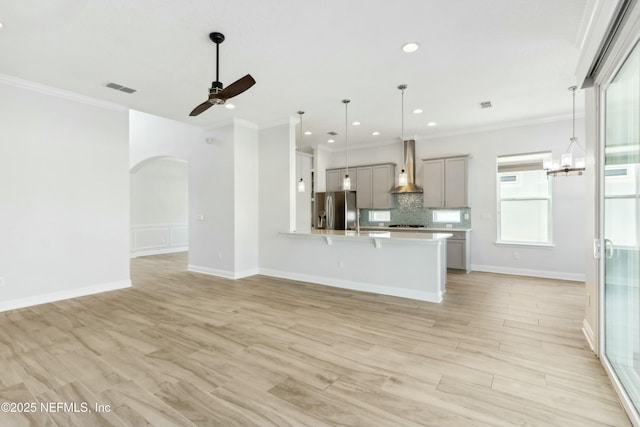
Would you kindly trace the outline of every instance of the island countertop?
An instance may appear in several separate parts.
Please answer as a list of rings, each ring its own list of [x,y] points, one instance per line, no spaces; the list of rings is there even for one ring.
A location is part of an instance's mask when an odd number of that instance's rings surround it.
[[[284,269],[274,270],[267,268],[261,269],[262,274],[360,291],[363,291],[440,303],[446,290],[446,261],[447,239],[453,237],[451,233],[393,231],[383,230],[371,231],[313,230],[281,232],[275,238],[280,244],[280,251],[286,254]]]
[[[453,236],[449,233],[421,232],[395,231],[382,231],[360,230],[360,232],[349,230],[339,230],[311,229],[313,230],[300,232],[286,232],[282,234],[305,236],[313,236],[324,237],[328,239],[351,240],[376,240],[410,241],[413,243],[434,243]]]
[[[392,231],[403,232],[438,233],[442,232],[446,233],[457,232],[464,232],[471,231],[471,228],[455,227],[457,228],[451,227],[401,227],[379,226],[374,226],[368,225],[366,226],[361,226],[360,229],[362,231]]]

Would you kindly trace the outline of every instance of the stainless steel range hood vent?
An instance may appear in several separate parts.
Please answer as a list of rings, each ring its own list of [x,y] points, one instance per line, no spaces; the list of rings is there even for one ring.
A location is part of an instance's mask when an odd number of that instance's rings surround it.
[[[389,193],[423,193],[423,189],[419,186],[415,184],[415,140],[403,140],[404,150],[404,169],[407,174],[407,185],[394,187]]]

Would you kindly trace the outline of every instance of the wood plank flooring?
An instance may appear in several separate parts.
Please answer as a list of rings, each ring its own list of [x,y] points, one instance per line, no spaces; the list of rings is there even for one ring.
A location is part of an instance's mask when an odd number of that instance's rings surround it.
[[[599,362],[590,351],[580,329],[584,310],[584,287],[578,283],[482,273],[450,274],[442,305],[257,276],[235,281],[186,272],[186,253],[132,259],[133,288],[0,313],[0,402],[38,405],[33,412],[0,412],[0,426],[289,426],[630,426]]]

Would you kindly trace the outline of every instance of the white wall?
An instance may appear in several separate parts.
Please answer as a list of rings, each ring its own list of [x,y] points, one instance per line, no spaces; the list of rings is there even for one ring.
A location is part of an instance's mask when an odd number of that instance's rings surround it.
[[[295,229],[298,231],[310,231],[311,227],[311,218],[312,214],[311,209],[311,175],[313,156],[309,154],[298,151],[296,151],[296,183],[302,178],[305,185],[305,191],[301,193],[296,190],[296,225]]]
[[[22,81],[3,79],[0,84],[0,203],[0,277],[4,278],[4,286],[0,287],[0,311],[13,308],[130,286],[128,246],[129,241],[128,113],[126,109]]]
[[[145,162],[131,172],[130,183],[130,208],[131,216],[130,221],[132,225],[137,225],[171,223],[186,223],[188,219],[188,169],[187,162],[179,159],[165,158],[159,158]]]
[[[258,241],[259,229],[258,217],[259,213],[259,189],[258,185],[259,173],[258,146],[258,131],[256,126],[250,123],[237,120],[234,123],[234,138],[232,142],[233,151],[234,179],[233,197],[234,209],[234,243],[235,247],[234,260],[234,271],[237,276],[248,276],[258,273],[259,257],[259,245]]]
[[[258,266],[257,201],[258,197],[257,168],[257,131],[253,125],[237,120],[229,124],[208,131],[183,123],[139,112],[131,111],[131,163],[132,167],[147,159],[168,156],[187,160],[189,164],[189,270],[231,278],[256,274]]]
[[[288,123],[259,130],[259,239],[260,269],[281,269],[282,259],[288,257],[291,249],[286,238],[279,233],[288,231],[295,230],[295,197],[293,193],[295,184],[295,122],[292,118]]]
[[[585,249],[584,242],[586,195],[587,182],[584,177],[556,177],[553,182],[553,239],[555,244],[553,248],[502,246],[495,245],[497,231],[496,208],[496,156],[501,155],[552,150],[556,158],[567,149],[572,131],[571,118],[561,120],[455,135],[416,141],[416,183],[422,185],[422,159],[427,158],[453,155],[470,154],[470,192],[472,219],[472,269],[476,270],[559,278],[575,280],[585,280]],[[378,146],[372,149],[349,149],[349,161],[350,165],[369,164],[391,161],[401,165],[401,146],[399,140],[397,144]],[[344,167],[344,152],[336,151],[327,163],[327,167]],[[579,117],[576,121],[576,135],[584,147],[584,119]]]
[[[154,158],[140,164],[131,172],[130,181],[130,210],[131,236],[130,243],[132,256],[148,255],[184,251],[188,250],[188,165],[185,160],[170,158]]]

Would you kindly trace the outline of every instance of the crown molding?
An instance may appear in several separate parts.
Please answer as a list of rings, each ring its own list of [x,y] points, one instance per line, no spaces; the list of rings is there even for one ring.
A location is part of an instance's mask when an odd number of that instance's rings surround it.
[[[424,141],[461,135],[492,131],[513,128],[551,123],[570,120],[572,119],[572,114],[520,120],[498,123],[491,125],[472,127],[427,135],[415,135],[411,138],[406,139],[414,139],[417,141]],[[400,143],[400,138],[394,138],[371,143],[367,142],[350,145],[349,151],[370,149],[395,145]],[[332,153],[345,152],[344,145],[333,147],[328,146],[324,143],[320,143],[315,147],[322,147],[322,149]],[[586,115],[577,113],[575,118],[584,118]]]
[[[118,104],[83,95],[73,92],[41,84],[11,76],[3,74],[0,74],[0,83],[3,84],[52,96],[97,107],[122,112],[130,111],[128,107]]]
[[[513,128],[536,125],[558,122],[572,119],[572,114],[563,115],[532,119],[528,119],[505,122],[498,123],[491,125],[472,127],[446,132],[436,133],[429,135],[416,135],[415,140],[428,140],[460,135],[461,135],[499,130]],[[583,118],[586,116],[583,114],[576,114],[576,118]]]

